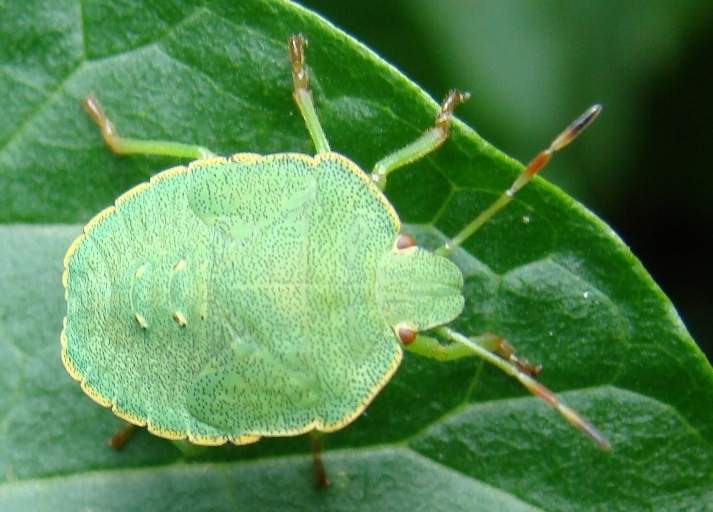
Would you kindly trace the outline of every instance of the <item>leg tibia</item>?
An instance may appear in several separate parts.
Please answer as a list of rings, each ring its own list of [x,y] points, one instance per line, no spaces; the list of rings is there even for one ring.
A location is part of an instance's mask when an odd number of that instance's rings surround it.
[[[388,174],[405,165],[420,159],[438,148],[449,137],[449,127],[455,107],[468,99],[469,95],[452,89],[444,100],[435,121],[435,126],[426,131],[422,136],[410,144],[388,155],[376,163],[372,172],[372,178],[383,191],[385,187]]]
[[[125,422],[124,426],[117,431],[108,442],[108,445],[115,450],[120,451],[130,439],[133,435],[138,427],[128,422]],[[205,451],[207,447],[193,444],[186,440],[177,440],[172,442],[183,454],[184,456],[191,457],[199,455]]]
[[[83,103],[85,109],[98,126],[106,143],[113,152],[120,155],[133,154],[159,155],[170,156],[195,160],[217,156],[213,152],[202,146],[166,141],[154,141],[119,137],[112,122],[108,119],[94,93],[90,93]]]
[[[290,37],[288,47],[293,70],[293,78],[294,90],[293,95],[296,103],[305,121],[308,130],[318,153],[330,152],[330,148],[326,137],[316,112],[313,101],[312,95],[308,88],[308,83],[309,77],[304,65],[305,60],[304,53],[304,48],[306,42],[302,34]]]
[[[322,454],[322,441],[323,433],[313,430],[315,431],[310,432],[311,449],[313,456],[314,476],[315,486],[318,488],[328,487],[330,484],[323,461],[321,454]]]
[[[125,423],[109,440],[107,444],[112,448],[118,451],[120,451],[133,435],[137,427],[135,425],[128,422]]]

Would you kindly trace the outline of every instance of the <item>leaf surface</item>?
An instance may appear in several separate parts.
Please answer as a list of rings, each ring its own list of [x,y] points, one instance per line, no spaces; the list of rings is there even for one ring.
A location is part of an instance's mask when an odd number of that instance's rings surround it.
[[[616,235],[579,204],[539,179],[453,256],[466,275],[466,309],[454,326],[469,335],[492,331],[508,338],[525,356],[544,365],[541,380],[601,428],[613,444],[612,453],[602,453],[552,411],[499,372],[473,359],[441,364],[408,355],[394,379],[356,422],[326,439],[326,462],[333,485],[324,491],[313,490],[308,442],[302,438],[265,440],[252,446],[215,448],[198,457],[186,459],[171,444],[140,431],[121,454],[104,444],[122,422],[87,398],[61,367],[58,338],[65,309],[61,279],[63,254],[84,223],[129,188],[179,160],[139,156],[117,158],[109,152],[79,103],[90,90],[96,92],[121,135],[203,144],[220,153],[314,151],[291,96],[291,76],[285,41],[289,34],[302,31],[310,40],[307,56],[317,108],[332,147],[367,169],[383,155],[410,142],[432,123],[438,105],[404,77],[358,43],[300,7],[281,1],[79,1],[0,0],[0,112],[0,334],[0,510],[473,510],[708,510],[713,502],[713,372],[682,325],[671,304]],[[521,166],[483,141],[469,128],[456,121],[451,138],[436,154],[393,174],[386,192],[419,242],[432,248],[462,227],[507,187]]]

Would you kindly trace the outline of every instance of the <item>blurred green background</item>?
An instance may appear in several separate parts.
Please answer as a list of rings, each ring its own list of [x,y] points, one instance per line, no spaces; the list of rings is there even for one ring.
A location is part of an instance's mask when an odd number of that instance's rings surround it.
[[[343,3],[332,0],[302,0],[301,4],[316,11],[376,51],[439,100],[450,87],[471,91],[472,99],[457,111],[459,116],[498,148],[525,162],[589,105],[597,101],[604,105],[604,113],[582,138],[555,158],[543,175],[586,205],[615,229],[671,298],[695,340],[713,360],[713,199],[713,164],[710,156],[713,138],[713,2],[709,0],[601,0],[594,2],[491,0],[363,0]]]

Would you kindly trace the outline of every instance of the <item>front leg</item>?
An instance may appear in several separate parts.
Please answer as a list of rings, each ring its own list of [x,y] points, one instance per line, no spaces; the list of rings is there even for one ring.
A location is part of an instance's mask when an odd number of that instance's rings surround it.
[[[542,366],[533,364],[525,358],[517,355],[516,349],[502,337],[487,333],[476,337],[470,336],[469,340],[500,356],[528,375],[533,377],[541,371]],[[406,349],[420,355],[440,361],[449,361],[463,357],[475,355],[473,351],[466,346],[456,343],[445,345],[440,344],[436,339],[424,336],[418,335],[414,342],[405,346]]]
[[[555,394],[533,378],[533,374],[529,369],[539,370],[524,359],[519,359],[506,348],[511,345],[498,342],[503,339],[490,334],[472,338],[467,337],[448,327],[444,326],[435,329],[436,334],[452,342],[446,345],[441,344],[437,339],[417,334],[408,344],[403,340],[410,339],[400,335],[403,347],[407,350],[438,361],[449,361],[472,355],[480,357],[516,379],[533,394],[555,409],[569,422],[588,436],[602,449],[606,451],[611,450],[611,445],[601,432],[582,416],[559,400]],[[508,358],[506,359],[497,354],[502,352]]]

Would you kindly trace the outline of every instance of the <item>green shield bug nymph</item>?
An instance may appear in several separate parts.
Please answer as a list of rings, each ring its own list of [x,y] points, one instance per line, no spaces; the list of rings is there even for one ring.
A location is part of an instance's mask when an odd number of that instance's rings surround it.
[[[554,152],[565,146],[598,115],[600,106],[591,107],[539,154],[496,202],[446,244],[431,253],[400,232],[400,219],[382,192],[389,173],[432,152],[446,140],[454,107],[469,96],[452,90],[445,99],[432,127],[414,142],[377,162],[370,175],[330,148],[315,111],[305,68],[302,35],[289,39],[295,99],[317,151],[316,156],[288,153],[263,156],[246,152],[221,159],[202,146],[120,138],[93,94],[84,103],[110,148],[118,154],[141,153],[179,156],[196,160],[186,167],[172,168],[129,190],[89,222],[65,255],[63,281],[66,291],[67,311],[61,338],[61,358],[68,372],[90,397],[133,425],[145,426],[157,436],[201,445],[248,444],[266,436],[312,435],[317,485],[328,483],[319,453],[319,435],[341,429],[358,417],[399,367],[404,349],[442,362],[476,354],[511,375],[605,449],[610,447],[603,434],[534,379],[539,368],[520,357],[504,339],[490,334],[469,338],[447,326],[464,308],[462,271],[446,257],[508,202],[545,165]]]

